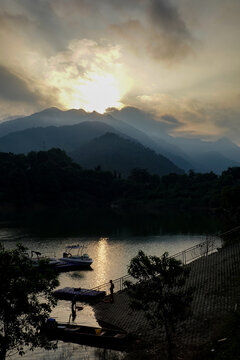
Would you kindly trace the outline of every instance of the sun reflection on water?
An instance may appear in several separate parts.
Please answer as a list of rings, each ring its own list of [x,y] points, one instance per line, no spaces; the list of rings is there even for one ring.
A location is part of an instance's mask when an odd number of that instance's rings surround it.
[[[96,257],[95,266],[96,264],[95,271],[95,279],[97,285],[102,284],[108,281],[109,274],[107,274],[109,257],[109,252],[108,239],[107,237],[104,237],[100,238],[97,245],[96,253]]]

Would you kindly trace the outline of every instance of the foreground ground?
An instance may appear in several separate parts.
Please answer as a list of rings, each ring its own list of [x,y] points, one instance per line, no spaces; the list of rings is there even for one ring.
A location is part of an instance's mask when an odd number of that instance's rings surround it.
[[[191,318],[179,326],[176,336],[177,356],[179,360],[204,358],[205,359],[239,359],[238,350],[234,348],[238,345],[237,334],[239,333],[240,293],[240,243],[235,244],[221,249],[219,251],[194,261],[190,264],[191,270],[187,286],[195,286],[195,291],[192,306],[193,314]],[[125,291],[115,293],[115,300],[113,304],[104,302],[99,303],[95,307],[96,318],[100,321],[109,323],[119,327],[135,335],[139,340],[139,347],[148,348],[145,352],[143,349],[137,350],[129,354],[128,358],[132,359],[136,358],[141,359],[165,359],[164,330],[160,327],[154,330],[150,328],[148,323],[142,312],[134,312],[130,309],[128,296]]]

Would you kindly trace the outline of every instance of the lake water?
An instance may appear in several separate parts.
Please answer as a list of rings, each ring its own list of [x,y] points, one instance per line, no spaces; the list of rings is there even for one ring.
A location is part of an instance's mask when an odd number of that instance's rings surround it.
[[[0,228],[0,238],[2,243],[7,250],[15,247],[16,242],[20,242],[29,249],[60,258],[66,246],[79,243],[86,246],[86,251],[93,260],[93,263],[90,270],[82,270],[63,273],[59,274],[60,288],[68,286],[78,288],[92,288],[108,282],[111,279],[115,279],[123,276],[127,274],[127,267],[131,259],[137,254],[139,250],[143,250],[146,254],[160,256],[166,251],[173,255],[205,240],[205,236],[201,234],[182,233],[172,234],[151,234],[139,236],[135,236],[121,230],[118,235],[114,234],[109,236],[109,233],[101,233],[101,236],[85,236],[67,235],[54,237],[46,234],[40,236],[32,233],[32,231],[25,230],[18,228],[11,228],[3,224]],[[117,358],[121,359],[122,353],[108,351],[104,355],[102,350],[92,348],[73,344],[68,344],[59,342],[58,350],[49,352],[39,349],[32,353],[28,352],[22,359],[36,359],[41,360],[50,358],[55,359],[108,359]],[[74,322],[92,326],[98,326],[91,306],[87,304],[83,304],[84,309],[77,312],[77,318]],[[71,302],[61,300],[53,311],[52,316],[60,321],[67,322],[71,313]],[[14,356],[13,359],[18,359],[18,356]]]

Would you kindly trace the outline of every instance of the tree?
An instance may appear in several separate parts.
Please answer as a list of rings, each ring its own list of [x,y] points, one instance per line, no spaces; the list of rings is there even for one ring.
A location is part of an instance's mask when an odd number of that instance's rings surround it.
[[[145,169],[139,168],[135,168],[133,169],[132,170],[130,176],[129,175],[128,179],[138,183],[150,183],[151,181],[152,175]]]
[[[53,295],[52,290],[59,284],[55,274],[45,261],[40,262],[39,268],[34,268],[25,248],[20,244],[13,250],[6,250],[0,243],[0,265],[1,283],[0,306],[0,360],[4,360],[7,354],[9,354],[13,351],[17,351],[20,355],[24,354],[24,347],[28,346],[31,350],[37,347],[43,347],[49,350],[53,346],[48,341],[41,331],[42,326],[46,321],[49,316],[52,307],[56,305],[56,301]]]
[[[143,251],[139,251],[138,255],[131,260],[128,271],[131,276],[138,281],[135,284],[130,281],[126,283],[131,300],[131,307],[135,310],[144,310],[147,317],[153,327],[157,327],[163,325],[165,329],[166,339],[168,346],[168,351],[169,359],[173,359],[174,353],[174,347],[173,336],[176,329],[176,324],[180,321],[185,319],[191,313],[190,308],[192,298],[193,288],[186,289],[184,286],[189,273],[189,269],[183,266],[179,260],[169,257],[166,251],[160,258],[155,256],[147,256]]]

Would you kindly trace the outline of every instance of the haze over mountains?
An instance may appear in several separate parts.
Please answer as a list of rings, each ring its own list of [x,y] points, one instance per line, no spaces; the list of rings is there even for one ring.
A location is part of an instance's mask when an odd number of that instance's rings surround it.
[[[125,139],[113,133],[107,133],[102,136],[91,141],[70,154],[73,159],[74,160],[85,168],[94,168],[101,164],[102,168],[106,170],[113,170],[113,168],[118,172],[125,176],[129,175],[134,168],[145,168],[152,174],[164,175],[170,173],[176,173],[180,174],[184,172],[165,157],[145,147],[139,143],[131,140]]]
[[[99,165],[105,170],[117,170],[125,174],[129,173],[132,167],[144,167],[152,173],[165,174],[172,172],[181,173],[181,169],[187,171],[191,169],[200,172],[212,172],[220,173],[229,167],[240,166],[240,148],[228,139],[224,138],[214,142],[209,142],[198,139],[175,138],[167,134],[166,124],[157,121],[148,114],[138,109],[130,107],[126,107],[121,110],[111,109],[103,115],[96,112],[88,113],[83,110],[74,110],[62,111],[56,108],[50,108],[26,117],[6,121],[0,124],[0,152],[27,153],[31,151],[47,150],[53,147],[58,147],[64,150],[84,167],[95,167]]]

